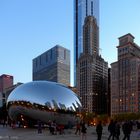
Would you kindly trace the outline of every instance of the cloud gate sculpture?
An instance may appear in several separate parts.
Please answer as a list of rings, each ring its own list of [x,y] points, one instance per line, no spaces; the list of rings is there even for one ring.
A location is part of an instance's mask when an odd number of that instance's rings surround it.
[[[29,119],[38,120],[43,121],[41,122],[55,121],[60,124],[66,124],[69,122],[75,123],[78,118],[77,115],[81,111],[82,107],[81,103],[75,93],[65,86],[54,82],[42,81],[33,81],[35,82],[30,82],[19,86],[15,89],[12,91],[7,100],[7,106],[9,117],[13,120],[17,121],[18,120],[22,120],[24,116],[25,117]]]

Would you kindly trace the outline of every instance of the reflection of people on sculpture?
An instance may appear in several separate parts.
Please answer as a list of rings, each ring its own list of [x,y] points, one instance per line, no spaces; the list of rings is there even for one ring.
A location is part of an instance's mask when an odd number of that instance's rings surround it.
[[[56,134],[56,128],[57,126],[55,121],[54,120],[51,124],[50,129],[50,131],[52,135]]]
[[[42,124],[40,120],[38,120],[38,133],[42,133]]]

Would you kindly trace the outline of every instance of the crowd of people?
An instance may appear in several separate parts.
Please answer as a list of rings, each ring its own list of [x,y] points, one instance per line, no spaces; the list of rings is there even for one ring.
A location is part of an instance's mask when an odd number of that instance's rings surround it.
[[[131,121],[119,122],[115,120],[111,120],[109,124],[108,125],[108,140],[120,140],[120,135],[122,130],[123,134],[123,139],[121,140],[130,140],[131,131],[133,130],[134,126],[136,126],[135,129],[140,129],[140,123],[137,121]],[[75,127],[75,135],[77,135],[81,136],[81,140],[86,140],[87,134],[87,127],[88,125],[82,120],[79,122],[78,120]],[[54,135],[59,134],[65,134],[64,131],[65,126],[63,125],[58,124],[54,121],[50,121],[48,124],[48,126],[50,134]],[[101,121],[100,120],[96,126],[96,128],[97,140],[101,140],[102,138],[103,129],[104,129],[103,125]],[[43,125],[44,125],[39,119],[37,123],[38,133],[42,133]],[[0,123],[3,127],[7,127],[8,123],[7,121],[1,120],[0,119]],[[10,127],[14,128],[15,124],[16,123],[11,122],[9,126],[12,126]],[[20,123],[17,123],[19,128],[21,126]]]
[[[10,126],[12,128],[16,128],[16,127],[20,128],[21,124],[21,122],[17,121],[17,122],[9,120],[6,120],[2,119],[1,121],[0,119],[0,124],[4,127]]]
[[[116,121],[111,120],[108,126],[108,140],[120,140],[121,129],[123,133],[123,139],[121,140],[130,140],[130,135],[134,125],[138,128],[136,129],[139,129],[139,123],[137,122],[127,121],[123,122],[119,122],[115,120]],[[77,123],[76,128],[75,134],[79,134],[80,135],[81,133],[81,138],[82,140],[86,140],[86,137],[87,129],[85,125],[85,123]],[[96,126],[96,128],[97,140],[101,140],[103,131],[103,125],[101,121],[100,120]]]
[[[139,129],[139,123],[137,122],[128,121],[122,122],[115,121],[111,120],[108,126],[108,131],[109,133],[108,140],[120,140],[120,138],[121,130],[119,129],[122,129],[123,135],[124,135],[122,140],[130,140],[131,131],[132,131],[134,126],[138,127],[136,128]],[[103,128],[101,121],[100,121],[96,127],[97,136],[97,140],[101,140]]]
[[[112,137],[112,140],[115,140],[115,138],[118,140],[119,140],[120,134],[120,130],[121,126],[119,122],[111,120],[111,121],[108,127],[108,130],[110,133],[108,140],[110,140]],[[122,130],[124,135],[123,140],[125,140],[127,137],[127,140],[130,140],[130,135],[132,130],[132,126],[133,126],[131,121],[127,121],[123,123],[122,126]]]
[[[49,121],[48,124],[49,131],[51,135],[64,134],[65,134],[64,130],[65,126],[63,125],[57,124],[56,121]],[[79,122],[77,122],[76,127],[75,133],[77,136],[77,134],[81,135],[81,140],[86,140],[86,136],[87,130],[86,123],[83,121]],[[43,123],[42,122],[38,120],[38,133],[42,133]]]

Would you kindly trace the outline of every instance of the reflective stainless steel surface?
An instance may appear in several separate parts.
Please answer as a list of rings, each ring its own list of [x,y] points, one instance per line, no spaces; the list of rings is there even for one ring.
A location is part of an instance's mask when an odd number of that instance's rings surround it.
[[[16,120],[22,115],[33,119],[38,120],[38,119],[42,121],[47,122],[50,120],[54,120],[58,122],[56,123],[67,124],[69,121],[74,122],[76,118],[77,120],[76,116],[81,110],[82,107],[80,102],[76,94],[65,86],[54,82],[42,81],[36,81],[28,83],[19,86],[13,91],[11,93],[8,98],[7,103],[7,107],[9,115],[12,120]]]

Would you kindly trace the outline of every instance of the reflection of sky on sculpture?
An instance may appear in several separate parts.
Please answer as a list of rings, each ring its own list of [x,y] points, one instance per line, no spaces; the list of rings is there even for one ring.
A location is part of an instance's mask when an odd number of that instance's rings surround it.
[[[76,104],[78,103],[81,107],[81,103],[80,103],[78,98],[77,97],[71,90],[66,87],[62,86],[57,83],[50,82],[46,81],[34,81],[36,82],[32,82],[25,84],[24,84],[16,88],[9,97],[8,100],[9,101],[16,101],[21,100],[30,101],[32,103],[37,103],[43,105],[47,105],[45,104],[50,103],[53,109],[54,107],[55,102],[60,108],[60,103],[63,107],[65,105],[66,108],[73,108],[69,110],[75,110],[75,107],[73,106],[80,107]]]

